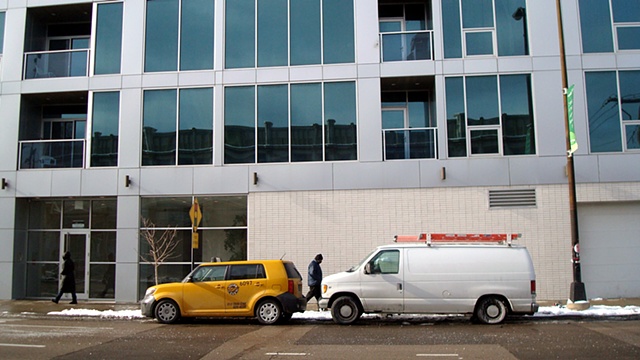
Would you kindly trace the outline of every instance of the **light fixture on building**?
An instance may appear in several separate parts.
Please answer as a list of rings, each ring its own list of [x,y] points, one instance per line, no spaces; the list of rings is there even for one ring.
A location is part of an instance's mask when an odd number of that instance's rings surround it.
[[[129,187],[131,185],[132,181],[129,175],[126,175],[125,178],[125,187]]]
[[[258,184],[258,180],[259,180],[257,172],[253,172],[253,184],[256,185]]]
[[[446,180],[446,167],[442,167],[440,173],[441,180]]]
[[[7,182],[6,178],[2,178],[1,185],[2,190],[6,189],[8,186],[8,180]]]

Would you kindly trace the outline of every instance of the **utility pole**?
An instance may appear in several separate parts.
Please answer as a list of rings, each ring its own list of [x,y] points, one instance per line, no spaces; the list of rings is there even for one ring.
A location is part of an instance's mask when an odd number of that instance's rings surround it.
[[[567,96],[563,96],[564,106],[565,131],[567,155],[567,163],[566,167],[569,189],[569,199],[572,253],[573,276],[573,280],[571,284],[569,300],[573,303],[579,302],[586,303],[585,309],[589,307],[587,300],[585,286],[581,278],[581,270],[579,250],[579,238],[577,208],[575,176],[573,157],[571,151],[569,113]],[[566,65],[566,60],[562,19],[561,0],[556,0],[559,44],[563,91],[566,93],[568,89],[568,79]]]

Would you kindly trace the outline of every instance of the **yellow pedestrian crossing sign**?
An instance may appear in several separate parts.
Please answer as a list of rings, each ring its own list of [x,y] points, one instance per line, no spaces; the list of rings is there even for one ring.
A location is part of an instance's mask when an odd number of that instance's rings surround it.
[[[194,198],[194,201],[190,209],[189,214],[192,224],[192,248],[197,249],[199,246],[198,227],[203,217],[201,209],[198,203],[197,198]]]

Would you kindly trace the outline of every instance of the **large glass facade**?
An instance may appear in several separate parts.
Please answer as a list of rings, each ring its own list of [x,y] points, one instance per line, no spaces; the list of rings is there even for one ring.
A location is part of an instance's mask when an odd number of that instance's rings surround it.
[[[590,151],[595,153],[605,152],[635,151],[640,149],[640,103],[637,98],[640,91],[640,71],[605,71],[601,72],[589,72],[585,74],[588,112],[589,136]]]
[[[443,33],[445,58],[459,58],[465,56],[485,56],[489,55],[508,56],[529,55],[527,15],[525,0],[441,0],[444,24]]]
[[[116,74],[120,73],[121,63],[122,37],[123,3],[105,3],[97,5],[95,52],[95,65],[94,74]]]
[[[461,157],[469,155],[528,155],[535,154],[535,135],[530,75],[525,73],[517,75],[485,76],[450,77],[445,79],[447,108],[447,133],[449,157]]]
[[[213,69],[214,9],[214,2],[209,0],[147,0],[146,17],[145,56],[145,63],[144,67],[146,72],[174,71],[181,70],[196,70]]]
[[[583,53],[593,53],[612,52],[615,50],[636,50],[640,49],[640,2],[631,0],[579,0],[582,43]]]
[[[91,146],[91,160],[90,164],[92,167],[107,166],[117,166],[118,162],[119,129],[120,97],[120,92],[95,92],[93,95]]]
[[[191,271],[192,264],[197,265],[203,262],[213,261],[218,258],[223,261],[247,259],[247,196],[202,196],[197,198],[203,217],[198,229],[199,239],[197,248],[192,248],[192,231],[189,212],[195,197],[142,197],[141,202],[141,216],[145,221],[141,222],[140,255],[141,255],[139,296],[142,297],[147,287],[155,283],[153,266],[142,259],[148,258],[149,248],[148,236],[157,240],[167,231],[171,232],[175,230],[175,236],[171,239],[176,245],[174,251],[159,268],[159,283],[179,281]]]
[[[42,200],[36,199],[27,200],[28,218],[29,227],[27,232],[26,255],[27,270],[26,277],[26,297],[31,298],[50,298],[57,294],[59,287],[59,277],[62,253],[70,250],[75,266],[76,288],[79,298],[115,298],[116,232],[117,204],[116,198],[101,198],[99,199],[75,199],[71,200],[53,199]]]
[[[284,0],[226,0],[225,5],[225,69],[315,64],[353,63],[355,58],[354,1],[334,0],[289,1]]]
[[[229,87],[225,88],[225,164],[261,162],[284,162],[357,160],[357,126],[355,82],[330,82],[283,85],[274,85]],[[255,107],[257,95],[257,114]],[[258,143],[257,150],[255,144],[256,138]]]
[[[143,142],[142,165],[176,165],[212,164],[213,124],[213,88],[191,88],[189,89],[148,90],[144,92],[143,111]],[[176,129],[180,129],[176,136]]]

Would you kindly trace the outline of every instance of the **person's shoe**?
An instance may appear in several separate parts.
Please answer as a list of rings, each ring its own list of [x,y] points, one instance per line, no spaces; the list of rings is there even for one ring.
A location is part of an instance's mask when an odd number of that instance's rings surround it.
[[[51,301],[57,304],[58,302],[59,301],[55,299],[51,299]]]
[[[77,304],[77,301],[71,301],[70,304]]]

